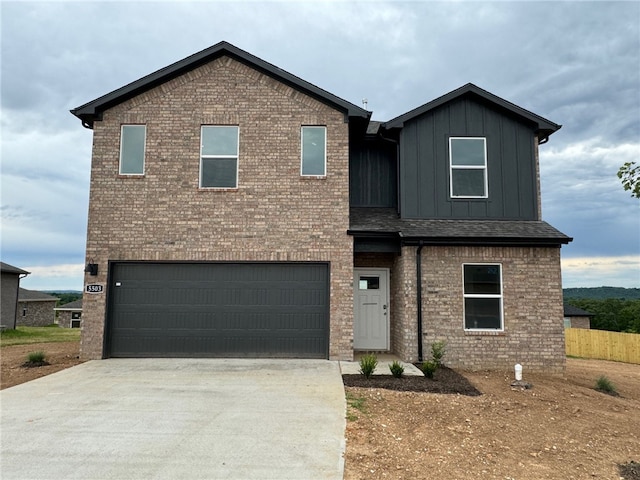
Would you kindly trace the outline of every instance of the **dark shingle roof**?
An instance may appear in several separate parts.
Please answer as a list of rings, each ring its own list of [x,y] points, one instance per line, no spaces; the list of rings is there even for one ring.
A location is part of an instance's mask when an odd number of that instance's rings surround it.
[[[3,262],[0,262],[0,268],[1,272],[5,273],[22,274],[28,274],[31,273],[16,267]]]
[[[592,317],[596,315],[589,312],[569,304],[565,303],[564,306],[564,316],[569,317],[581,316],[583,317],[585,316]]]
[[[56,301],[57,303],[58,298],[47,294],[42,292],[24,289],[20,287],[19,292],[18,300],[22,302],[25,301]]]
[[[67,303],[56,308],[54,309],[57,310],[81,310],[82,308],[82,299],[80,299],[75,301]]]
[[[403,219],[399,217],[393,208],[352,208],[350,212],[350,226],[349,233],[357,235],[393,233],[407,241],[422,241],[433,244],[534,244],[557,245],[568,243],[573,240],[544,221],[502,220],[430,219]]]

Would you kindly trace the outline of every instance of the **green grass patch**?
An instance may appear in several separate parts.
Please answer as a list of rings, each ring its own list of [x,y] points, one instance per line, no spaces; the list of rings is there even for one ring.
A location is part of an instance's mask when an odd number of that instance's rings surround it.
[[[356,415],[356,411],[363,413],[366,413],[366,399],[363,397],[358,397],[348,392],[346,393],[347,409],[347,413],[346,417],[348,421],[354,421],[358,419],[358,416]]]
[[[55,325],[44,327],[18,327],[14,330],[5,330],[0,333],[0,347],[15,345],[19,345],[39,343],[67,342],[74,341],[79,341],[80,337],[80,329],[62,328]]]

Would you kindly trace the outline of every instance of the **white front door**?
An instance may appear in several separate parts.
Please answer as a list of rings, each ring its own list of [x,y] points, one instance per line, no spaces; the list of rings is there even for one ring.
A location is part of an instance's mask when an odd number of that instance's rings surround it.
[[[373,269],[363,268],[354,270],[354,350],[389,350],[389,304],[388,300],[389,294],[388,288],[389,271],[384,269]]]

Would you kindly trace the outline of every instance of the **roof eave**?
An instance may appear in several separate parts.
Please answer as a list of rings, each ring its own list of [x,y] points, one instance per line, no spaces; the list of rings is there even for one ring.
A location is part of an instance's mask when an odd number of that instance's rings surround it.
[[[402,236],[403,243],[407,245],[431,245],[435,246],[452,245],[505,246],[533,246],[556,247],[570,243],[573,239],[569,237],[546,238],[526,237],[438,237],[420,236],[412,235],[412,236]]]
[[[536,125],[536,131],[542,139],[546,139],[553,133],[561,128],[562,126],[510,102],[487,91],[471,83],[469,83],[416,108],[387,122],[383,123],[383,127],[388,130],[404,127],[405,122],[434,109],[464,95],[473,94],[485,100],[511,112],[516,115]]]
[[[226,55],[307,94],[308,95],[345,113],[345,117],[354,117],[369,120],[372,113],[332,94],[233,45],[223,41],[152,73],[76,108],[69,111],[80,119],[85,127],[92,128],[94,121],[99,120],[102,112],[142,93],[218,58]]]

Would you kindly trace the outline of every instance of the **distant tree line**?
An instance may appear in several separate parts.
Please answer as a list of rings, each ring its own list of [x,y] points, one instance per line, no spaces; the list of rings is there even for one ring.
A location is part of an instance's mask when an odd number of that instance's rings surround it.
[[[81,292],[75,293],[66,292],[64,293],[53,292],[48,294],[59,298],[58,305],[59,306],[81,299],[83,295]]]
[[[634,299],[629,300],[617,298],[598,299],[574,298],[569,298],[565,300],[569,304],[587,311],[595,315],[591,320],[591,329],[631,333],[640,333],[640,300]]]

